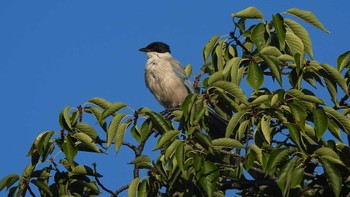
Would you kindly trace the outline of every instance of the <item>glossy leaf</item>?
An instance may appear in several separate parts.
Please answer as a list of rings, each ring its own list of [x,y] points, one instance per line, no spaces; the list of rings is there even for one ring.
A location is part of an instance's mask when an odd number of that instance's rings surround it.
[[[254,18],[263,19],[264,17],[263,15],[257,8],[253,7],[249,7],[245,9],[236,13],[232,14],[232,17],[245,18]]]
[[[287,13],[295,16],[311,24],[328,33],[329,33],[329,31],[325,29],[325,28],[322,24],[316,17],[312,12],[298,9],[297,8],[293,8],[286,11]]]
[[[268,162],[266,166],[266,172],[269,174],[271,174],[275,172],[277,166],[283,164],[283,162],[287,160],[290,153],[290,150],[287,148],[280,148],[273,150],[268,160]]]
[[[0,191],[1,191],[6,187],[8,189],[16,182],[19,180],[19,176],[16,174],[10,174],[0,180]]]
[[[324,158],[327,159],[327,160],[337,164],[345,166],[343,162],[341,160],[337,153],[332,149],[327,147],[323,147],[319,148],[313,153],[319,156],[320,158]]]
[[[137,166],[143,165],[147,164],[145,165],[149,165],[153,164],[151,162],[151,160],[148,156],[144,155],[141,155],[139,156],[129,163],[132,164],[133,164]]]
[[[183,172],[185,170],[184,166],[185,158],[185,153],[184,144],[185,146],[184,142],[180,142],[182,143],[179,143],[176,149],[175,154],[176,160],[179,167]]]
[[[329,181],[329,183],[336,197],[340,196],[342,185],[342,179],[341,175],[337,169],[332,163],[332,162],[327,159],[323,158],[321,158],[321,162],[323,165],[324,171],[325,171]]]
[[[95,97],[97,98],[92,98],[87,102],[92,103],[102,108],[103,109],[104,109],[108,108],[111,104],[110,102],[102,98],[99,98]]]
[[[63,151],[70,165],[70,166],[74,166],[74,159],[77,154],[78,151],[72,140],[70,136],[64,136],[64,140],[62,146]]]
[[[94,140],[88,135],[84,133],[78,132],[80,133],[76,133],[72,136],[82,142],[84,144],[91,150],[95,152],[96,152],[100,153],[101,151],[96,145],[94,142]]]
[[[332,117],[335,122],[338,123],[347,134],[350,134],[350,123],[349,119],[348,119],[344,116],[332,108],[331,107],[328,107],[324,108],[325,111],[328,116]]]
[[[300,55],[304,54],[304,45],[301,39],[290,30],[287,30],[286,33],[286,43],[291,52],[293,56],[297,54],[301,54]]]
[[[50,196],[54,196],[53,195],[47,183],[41,180],[31,180],[31,182],[35,185],[42,191],[43,191]]]
[[[75,126],[75,130],[76,129],[81,132],[86,134],[94,140],[96,140],[98,136],[98,135],[94,128],[86,123],[82,122],[78,122]]]
[[[260,125],[262,133],[264,138],[268,144],[271,144],[271,129],[270,125],[271,117],[269,116],[264,115],[261,120]]]
[[[263,49],[266,43],[265,36],[265,24],[261,23],[260,23],[254,27],[252,31],[251,38],[253,42],[257,47],[259,51]]]
[[[137,194],[138,188],[141,178],[137,177],[138,178],[133,179],[129,185],[128,192],[128,197],[137,197]]]
[[[79,165],[75,167],[74,167],[72,171],[72,173],[76,174],[77,175],[84,175],[98,177],[102,177],[102,175],[98,173],[96,173],[93,169],[88,166],[84,165]]]
[[[313,109],[312,115],[313,113],[313,118],[316,131],[316,135],[317,139],[321,139],[324,133],[328,127],[328,120],[326,114],[322,108],[318,108],[314,110]]]
[[[118,128],[120,124],[126,115],[126,114],[119,113],[115,116],[114,116],[109,126],[108,125],[107,136],[107,148],[111,145],[115,137],[118,130]]]
[[[272,73],[274,78],[278,81],[279,85],[282,86],[281,66],[282,64],[279,59],[273,56],[269,55],[261,55],[261,56],[267,64],[270,69]],[[267,48],[266,46],[264,49]]]
[[[344,68],[349,67],[350,63],[350,51],[348,51],[344,53],[338,57],[337,62],[337,70],[340,72],[342,72]]]
[[[315,96],[309,95],[304,94],[302,91],[295,89],[291,89],[286,92],[286,93],[302,101],[306,101],[318,104],[325,104],[321,99]]]
[[[170,125],[168,124],[167,120],[163,119],[165,118],[163,117],[159,114],[155,112],[147,112],[146,115],[148,115],[151,119],[153,123],[153,124],[157,126],[158,132],[163,133],[164,133],[172,129]]]
[[[279,14],[273,15],[273,19],[272,21],[274,25],[277,37],[279,42],[279,46],[280,50],[284,50],[285,46],[285,38],[286,30],[284,25],[284,21],[283,17]]]
[[[116,102],[114,103],[113,103],[107,108],[103,111],[101,116],[101,120],[104,119],[109,116],[113,114],[123,108],[127,106],[122,102]]]
[[[185,68],[184,67],[185,74],[186,72],[186,77],[189,78],[191,76],[192,72],[192,65],[191,64],[187,64]]]
[[[287,123],[287,128],[288,128],[290,135],[291,138],[294,142],[299,148],[300,150],[304,150],[304,148],[301,142],[300,130],[298,130],[297,126],[295,124],[291,123],[289,123],[288,125]]]
[[[230,119],[226,129],[225,136],[225,137],[229,137],[233,134],[234,130],[245,115],[246,113],[246,111],[242,111],[244,110],[240,111],[233,115],[231,119]]]
[[[209,161],[204,161],[203,164],[201,171],[202,176],[201,177],[199,181],[200,184],[204,189],[207,195],[208,196],[212,196],[217,184],[217,179],[219,176],[219,170],[214,163],[213,163]]]
[[[226,148],[242,148],[244,147],[243,144],[242,144],[238,141],[234,139],[226,138],[217,138],[219,139],[214,139],[212,142],[212,144],[214,147],[223,148],[221,147]]]
[[[159,139],[154,150],[158,150],[162,148],[164,144],[171,142],[170,140],[176,137],[180,132],[176,130],[170,130],[163,134],[162,135]]]
[[[256,91],[260,88],[264,81],[264,75],[260,67],[255,63],[250,63],[248,67],[247,80],[248,84]]]
[[[293,158],[286,163],[285,164],[280,171],[277,180],[276,179],[277,184],[281,190],[283,196],[288,196],[290,190],[292,177],[292,173],[294,169],[294,166],[296,162],[297,158]]]
[[[213,50],[217,42],[220,38],[222,36],[213,36],[208,42],[204,48],[203,51],[203,57],[204,61],[208,61],[207,60],[209,56]]]
[[[216,87],[221,89],[225,91],[233,96],[238,99],[245,104],[248,104],[246,97],[244,93],[240,87],[232,83],[224,81],[218,81],[213,84],[213,87]]]
[[[347,95],[348,91],[348,88],[346,82],[344,78],[338,70],[337,70],[333,67],[327,64],[320,64],[325,70],[332,78],[343,90]]]
[[[120,149],[120,147],[124,139],[124,136],[127,128],[131,123],[131,121],[127,121],[129,122],[122,123],[118,126],[115,139],[115,147],[116,153],[118,153]]]
[[[312,58],[313,58],[312,43],[309,34],[303,26],[293,20],[289,19],[285,19],[284,22],[293,32],[296,36],[300,38],[304,46],[304,49],[307,54]]]

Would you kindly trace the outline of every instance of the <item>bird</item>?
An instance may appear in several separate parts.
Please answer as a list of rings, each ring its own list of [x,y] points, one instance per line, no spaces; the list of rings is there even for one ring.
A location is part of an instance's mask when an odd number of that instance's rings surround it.
[[[188,79],[184,69],[179,61],[173,58],[169,45],[163,42],[152,42],[145,47],[138,50],[144,52],[148,58],[145,67],[145,82],[147,87],[154,96],[157,101],[166,109],[174,109],[180,107],[186,97],[190,94],[195,93],[195,90],[192,82]],[[225,131],[228,121],[220,116],[210,107],[208,107],[209,116],[207,119],[210,134],[215,132],[214,138],[224,137]]]
[[[193,84],[187,77],[183,67],[182,66],[179,61],[172,57],[169,45],[162,42],[153,42],[138,51],[145,52],[148,58],[146,63],[145,70],[145,82],[147,87],[151,92],[160,104],[167,109],[172,109],[180,106],[186,97],[190,93],[194,93],[194,89]]]

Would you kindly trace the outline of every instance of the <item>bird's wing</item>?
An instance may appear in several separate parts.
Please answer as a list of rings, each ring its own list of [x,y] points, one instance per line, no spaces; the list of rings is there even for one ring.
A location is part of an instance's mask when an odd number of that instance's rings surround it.
[[[184,84],[190,93],[194,93],[193,81],[192,83],[187,77],[183,67],[182,66],[178,61],[172,58],[168,60],[171,64],[173,72],[183,80]]]

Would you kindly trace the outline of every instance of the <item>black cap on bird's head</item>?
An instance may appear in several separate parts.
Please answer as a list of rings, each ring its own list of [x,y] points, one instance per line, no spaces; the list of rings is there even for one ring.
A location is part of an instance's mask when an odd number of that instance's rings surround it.
[[[169,45],[166,44],[162,42],[153,42],[151,43],[144,48],[139,49],[139,51],[146,52],[151,52],[166,53],[166,52],[171,53],[170,50],[170,49]]]

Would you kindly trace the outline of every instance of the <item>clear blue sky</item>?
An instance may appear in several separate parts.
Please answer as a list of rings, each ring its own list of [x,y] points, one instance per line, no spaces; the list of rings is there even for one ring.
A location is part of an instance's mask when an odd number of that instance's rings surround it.
[[[335,66],[338,55],[350,49],[350,41],[349,36],[350,2],[346,0],[328,1],[307,1],[303,0],[283,1],[236,1],[230,0],[208,1],[124,1],[60,0],[14,1],[0,1],[0,66],[1,110],[0,117],[2,140],[1,145],[0,178],[10,173],[20,173],[30,160],[25,156],[35,137],[41,132],[47,130],[59,131],[58,114],[66,106],[78,106],[93,97],[102,97],[112,102],[122,101],[135,109],[146,106],[156,111],[162,111],[161,107],[145,87],[143,74],[146,57],[137,50],[153,41],[164,41],[170,45],[174,56],[184,65],[191,63],[194,67],[193,71],[196,75],[202,65],[202,48],[211,36],[228,34],[233,28],[231,14],[252,5],[261,10],[268,20],[272,14],[294,7],[314,12],[331,34],[327,34],[309,25],[305,25],[312,38],[315,60]],[[130,167],[124,164],[130,161],[132,153],[124,147],[117,156],[111,151],[108,156],[83,154],[78,157],[78,162],[89,164],[96,161],[101,174],[106,175],[101,180],[109,189],[114,190],[132,180]],[[1,197],[6,194],[0,192]]]

